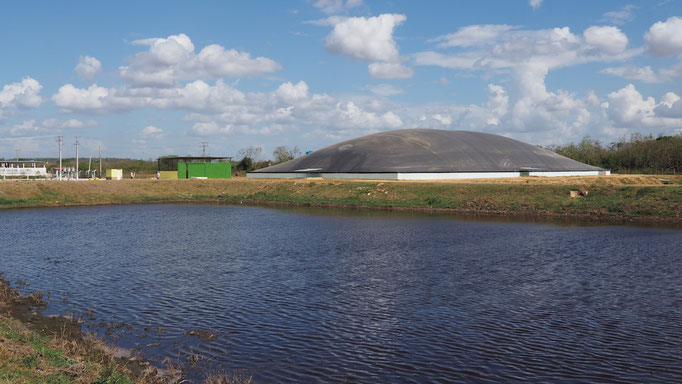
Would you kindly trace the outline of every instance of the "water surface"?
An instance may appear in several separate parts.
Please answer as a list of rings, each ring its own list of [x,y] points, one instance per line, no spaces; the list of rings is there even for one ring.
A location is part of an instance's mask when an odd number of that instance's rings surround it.
[[[682,230],[618,226],[571,226],[560,224],[460,220],[447,216],[202,205],[133,205],[122,206],[0,211],[0,269],[10,279],[27,281],[30,289],[50,290],[52,302],[48,312],[81,311],[93,307],[96,319],[88,327],[124,347],[136,347],[158,362],[167,356],[186,363],[193,378],[199,379],[205,370],[246,371],[258,382],[441,382],[464,381],[493,382],[526,381],[543,382],[682,382]],[[220,336],[203,341],[186,332],[204,329]],[[191,367],[189,356],[200,356],[195,370]]]

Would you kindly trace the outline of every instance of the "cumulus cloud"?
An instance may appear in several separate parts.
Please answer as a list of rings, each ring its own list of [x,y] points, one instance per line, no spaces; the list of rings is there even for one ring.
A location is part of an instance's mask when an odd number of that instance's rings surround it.
[[[89,82],[92,82],[97,74],[101,71],[101,62],[97,59],[93,57],[87,56],[80,56],[79,61],[77,65],[73,71],[82,79]]]
[[[479,112],[486,125],[500,127],[516,134],[547,131],[551,126],[554,138],[568,138],[584,130],[600,111],[595,111],[583,100],[570,93],[560,90],[553,92],[546,90],[545,79],[551,69],[598,61],[614,61],[634,56],[638,51],[627,51],[628,38],[616,27],[589,27],[581,35],[573,34],[568,27],[539,30],[525,30],[515,26],[503,25],[474,25],[460,28],[457,32],[437,37],[431,41],[441,48],[455,51],[445,53],[434,51],[420,52],[414,55],[416,65],[431,65],[454,69],[494,72],[504,70],[511,73],[516,93],[516,99],[511,102],[505,90],[498,86],[489,87],[490,97],[487,113]]]
[[[506,91],[502,86],[492,84],[488,84],[488,95],[487,108],[490,112],[490,117],[486,119],[485,123],[488,125],[500,125],[500,118],[507,114],[509,106],[509,97]]]
[[[657,103],[653,97],[643,97],[632,84],[628,84],[627,86],[619,90],[608,95],[608,101],[602,105],[604,109],[613,122],[617,125],[630,128],[652,127],[661,129],[668,128],[678,128],[682,127],[682,120],[677,113],[679,100],[679,96],[672,93],[667,94],[661,102]]]
[[[263,57],[252,58],[249,53],[226,48],[215,44],[206,46],[197,55],[194,45],[189,37],[184,34],[170,36],[166,38],[156,38],[139,40],[132,42],[137,45],[149,46],[149,51],[139,53],[131,58],[130,65],[120,67],[119,72],[122,77],[135,86],[145,86],[168,87],[176,85],[180,80],[203,79],[215,79],[227,77],[235,77],[275,72],[281,70],[281,65],[271,59]]]
[[[608,26],[604,27],[593,26],[586,29],[583,33],[585,43],[594,47],[600,52],[603,52],[611,54],[617,54],[625,51],[628,43],[628,38],[619,28]]]
[[[534,10],[538,9],[542,4],[543,2],[543,0],[529,0],[529,4],[533,9]]]
[[[563,90],[549,91],[545,84],[546,77],[552,69],[594,62],[610,62],[624,60],[641,53],[643,49],[628,49],[629,39],[619,28],[612,26],[593,26],[584,30],[582,34],[574,34],[567,27],[541,30],[529,30],[509,25],[474,25],[461,28],[454,32],[431,40],[439,50],[420,52],[414,55],[416,65],[433,65],[451,69],[511,74],[514,98],[500,85],[489,84],[488,102],[479,106],[468,106],[461,111],[447,113],[447,108],[437,112],[423,115],[420,121],[432,127],[439,122],[433,115],[453,116],[453,125],[460,127],[473,124],[473,129],[493,131],[539,144],[574,140],[586,135],[616,138],[632,128],[640,131],[676,128],[682,123],[682,119],[674,118],[676,101],[656,103],[652,98],[645,98],[631,86],[612,93],[603,101],[591,92],[585,98]],[[660,81],[682,71],[682,64],[668,69],[654,70],[650,68],[624,67],[607,68],[602,73],[637,78],[646,81]],[[650,41],[661,41],[662,34],[650,34]]]
[[[669,18],[664,22],[657,22],[651,26],[649,30],[645,34],[644,38],[646,42],[648,51],[652,56],[662,57],[682,54],[682,18],[674,16]]]
[[[360,60],[373,61],[368,67],[369,75],[376,78],[393,79],[401,79],[413,77],[413,69],[400,63],[401,60],[398,47],[393,37],[393,33],[396,27],[402,24],[406,19],[405,15],[399,14],[383,14],[375,17],[359,17],[345,18],[331,17],[325,20],[326,24],[334,26],[332,32],[326,37],[325,48],[329,53],[343,55]]]
[[[293,104],[299,101],[304,100],[308,97],[308,87],[306,83],[301,81],[295,85],[290,82],[283,83],[274,93],[276,97],[284,103],[289,104]]]
[[[312,5],[327,14],[332,14],[341,12],[346,11],[353,8],[361,6],[363,4],[363,0],[316,0]]]
[[[87,88],[77,88],[71,84],[63,85],[52,98],[56,105],[61,108],[63,112],[77,112],[95,114],[102,114],[125,111],[149,107],[160,109],[180,109],[198,111],[212,111],[219,110],[227,106],[240,103],[246,98],[244,94],[219,80],[212,86],[201,80],[197,80],[179,88],[131,88],[127,87],[115,88],[105,88],[94,84]]]
[[[375,17],[357,17],[347,18],[335,24],[333,29],[326,39],[325,47],[329,53],[345,55],[355,59],[371,61],[398,61],[399,53],[398,48],[393,38],[393,30],[406,20],[406,16],[399,14],[383,14]]]
[[[616,25],[622,25],[634,19],[634,10],[638,8],[637,6],[633,5],[625,5],[622,9],[615,11],[610,11],[603,14],[600,20],[602,22],[610,23]]]
[[[12,113],[15,109],[37,108],[42,102],[42,98],[39,93],[43,86],[36,80],[30,77],[24,77],[21,82],[17,82],[5,85],[3,87],[0,91],[0,119]]]
[[[666,118],[674,118],[678,119],[682,118],[682,98],[676,94],[672,92],[667,92],[664,96],[661,101],[654,109],[655,115]]]
[[[391,110],[374,105],[364,107],[351,100],[340,100],[324,94],[311,94],[307,84],[301,80],[297,83],[285,82],[269,93],[244,93],[218,80],[212,85],[198,79],[180,88],[134,88],[124,87],[108,89],[95,85],[85,88],[77,88],[70,84],[63,86],[53,97],[53,101],[65,112],[75,112],[97,114],[118,112],[146,108],[153,108],[161,110],[185,110],[187,114],[184,119],[193,123],[192,132],[202,135],[240,133],[249,134],[274,134],[300,125],[309,126],[324,126],[333,129],[375,130],[400,128],[404,125],[402,119]]]
[[[65,112],[71,112],[75,111],[80,112],[107,112],[122,109],[127,109],[122,106],[116,106],[115,97],[109,89],[97,86],[95,83],[86,89],[77,88],[71,84],[67,84],[59,88],[58,93],[52,96],[53,102]]]

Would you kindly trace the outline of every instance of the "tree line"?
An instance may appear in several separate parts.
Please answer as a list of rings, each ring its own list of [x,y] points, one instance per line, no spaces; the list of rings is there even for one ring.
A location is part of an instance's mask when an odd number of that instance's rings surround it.
[[[297,146],[292,147],[284,146],[277,146],[273,152],[273,160],[257,161],[260,157],[263,150],[261,146],[249,146],[240,150],[237,157],[239,161],[233,163],[233,168],[237,171],[249,172],[250,171],[285,162],[300,156],[301,152]]]
[[[564,145],[552,145],[546,148],[559,154],[584,163],[608,169],[616,173],[678,174],[682,172],[682,134],[671,136],[662,136],[654,137],[650,135],[646,136],[636,133],[628,138],[624,138],[606,145],[598,140],[587,137],[583,138],[579,143],[572,143]]]

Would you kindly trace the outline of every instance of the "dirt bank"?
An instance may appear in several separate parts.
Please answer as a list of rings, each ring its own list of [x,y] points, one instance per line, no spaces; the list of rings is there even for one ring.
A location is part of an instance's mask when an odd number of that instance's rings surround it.
[[[237,178],[226,180],[138,180],[106,181],[0,181],[0,208],[167,202],[198,202],[205,201],[230,203],[281,204],[290,205],[348,207],[358,208],[439,211],[499,215],[588,217],[597,220],[676,222],[682,221],[682,176],[630,175],[585,177],[489,179],[416,182],[305,179],[301,180],[280,179],[264,180]],[[571,191],[577,192],[578,197],[571,197]]]

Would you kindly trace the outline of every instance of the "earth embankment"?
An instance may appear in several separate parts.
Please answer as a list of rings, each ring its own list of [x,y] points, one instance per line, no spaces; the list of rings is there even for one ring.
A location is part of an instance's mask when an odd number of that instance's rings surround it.
[[[224,180],[159,180],[81,181],[0,181],[0,208],[6,208],[173,202],[204,202],[322,206],[406,210],[429,210],[499,215],[553,216],[586,217],[597,220],[619,220],[677,222],[682,221],[682,176],[630,175],[613,175],[607,176],[546,178],[530,177],[506,179],[486,179],[439,181],[389,181],[302,179],[256,179],[236,178]]]

